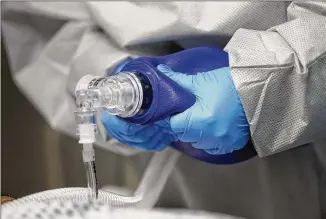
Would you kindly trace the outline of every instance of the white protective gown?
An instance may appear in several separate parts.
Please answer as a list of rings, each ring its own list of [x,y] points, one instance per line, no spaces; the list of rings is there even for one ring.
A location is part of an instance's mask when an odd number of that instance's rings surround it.
[[[232,76],[243,103],[250,126],[252,139],[260,158],[232,166],[215,166],[183,157],[172,177],[173,185],[179,185],[180,196],[186,200],[187,207],[228,213],[251,218],[305,218],[326,218],[326,185],[325,172],[326,164],[326,105],[326,2],[304,2],[300,3],[280,2],[169,2],[165,3],[97,2],[58,2],[54,3],[38,2],[3,2],[2,7],[2,22],[3,38],[8,55],[14,81],[21,90],[54,129],[75,137],[75,126],[72,114],[75,108],[74,90],[77,80],[87,74],[103,75],[113,69],[119,62],[131,57],[168,54],[180,48],[184,49],[199,46],[222,46],[229,53]],[[97,143],[108,149],[106,133],[102,131],[103,139]]]

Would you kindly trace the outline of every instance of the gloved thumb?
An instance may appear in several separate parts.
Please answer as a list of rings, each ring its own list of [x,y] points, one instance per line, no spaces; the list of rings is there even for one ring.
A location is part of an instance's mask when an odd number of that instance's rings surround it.
[[[193,86],[193,75],[188,75],[184,73],[176,72],[175,72],[168,66],[164,64],[161,64],[157,66],[157,68],[160,72],[164,74],[184,88],[190,91],[193,91],[194,87]]]

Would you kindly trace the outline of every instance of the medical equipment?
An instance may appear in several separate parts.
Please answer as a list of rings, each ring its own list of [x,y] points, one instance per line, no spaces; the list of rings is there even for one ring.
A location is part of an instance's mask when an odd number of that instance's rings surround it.
[[[146,89],[149,89],[148,85],[141,88],[142,84],[140,80],[136,75],[124,73],[116,76],[106,78],[94,77],[87,75],[80,80],[76,88],[76,94],[77,110],[75,114],[77,125],[77,134],[80,138],[79,143],[83,145],[83,159],[85,166],[87,176],[88,186],[91,191],[91,197],[96,198],[98,193],[98,189],[96,176],[95,159],[94,149],[92,144],[95,142],[96,138],[97,128],[95,118],[95,114],[98,109],[102,108],[113,114],[127,117],[134,115],[147,106],[146,102],[143,102],[143,92],[146,93]]]
[[[192,106],[196,101],[196,96],[184,88],[164,74],[158,71],[156,67],[162,63],[176,71],[191,75],[217,69],[228,66],[228,55],[222,50],[216,47],[198,47],[170,55],[158,57],[143,57],[132,60],[124,65],[119,72],[111,76],[106,77],[102,77],[87,75],[80,79],[76,87],[76,96],[79,107],[89,107],[88,112],[94,112],[99,109],[117,116],[131,124],[144,125],[152,124],[168,117],[182,112]],[[196,149],[189,143],[177,141],[167,143],[176,149],[185,153],[192,157],[206,162],[218,164],[231,164],[240,162],[248,159],[256,155],[255,150],[250,142],[246,146],[239,148],[231,153],[214,155],[200,149]],[[112,128],[122,128],[117,132],[130,132],[129,126],[119,125]],[[122,142],[128,144],[128,141],[122,136],[112,135]],[[95,129],[89,128],[90,132]]]
[[[75,114],[77,124],[77,135],[79,135],[79,143],[83,145],[82,155],[86,173],[88,189],[89,189],[89,194],[90,198],[97,198],[98,194],[98,186],[96,174],[95,159],[95,153],[93,148],[93,144],[96,140],[97,127],[95,121],[95,112],[96,112],[93,108],[92,104],[86,96],[88,95],[87,92],[81,92],[77,91],[76,93],[78,106],[77,110]]]

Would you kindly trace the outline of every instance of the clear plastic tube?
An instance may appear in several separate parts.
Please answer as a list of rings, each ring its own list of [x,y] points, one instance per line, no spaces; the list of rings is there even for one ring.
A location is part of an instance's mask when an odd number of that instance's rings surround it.
[[[98,183],[96,174],[96,170],[95,161],[90,161],[88,162],[84,162],[85,170],[87,179],[87,183],[89,192],[88,191],[90,200],[91,199],[95,199],[98,198]]]
[[[96,199],[98,196],[98,183],[96,173],[95,158],[95,154],[92,142],[87,144],[83,144],[83,150],[82,152],[83,160],[85,168],[87,183],[88,188],[89,192],[89,198],[92,199]]]
[[[143,176],[137,189],[131,196],[125,196],[110,192],[100,190],[98,194],[98,201],[105,203],[114,208],[126,208],[130,207],[143,208],[150,208],[154,206],[158,199],[170,174],[174,167],[179,157],[179,153],[173,149],[167,148],[165,151],[154,154]],[[37,202],[60,201],[82,201],[88,198],[88,188],[62,188],[42,192],[30,195],[5,204],[1,207],[5,208],[16,207],[26,203]]]

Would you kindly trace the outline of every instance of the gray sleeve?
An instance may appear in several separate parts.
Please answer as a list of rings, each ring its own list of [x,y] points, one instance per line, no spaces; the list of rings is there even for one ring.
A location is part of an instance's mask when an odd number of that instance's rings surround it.
[[[250,127],[252,139],[259,156],[266,156],[312,142],[318,139],[325,138],[326,134],[326,3],[292,3],[287,10],[288,22],[277,26],[265,31],[260,31],[240,29],[235,33],[225,49],[229,53],[231,70],[233,79],[242,101]]]

